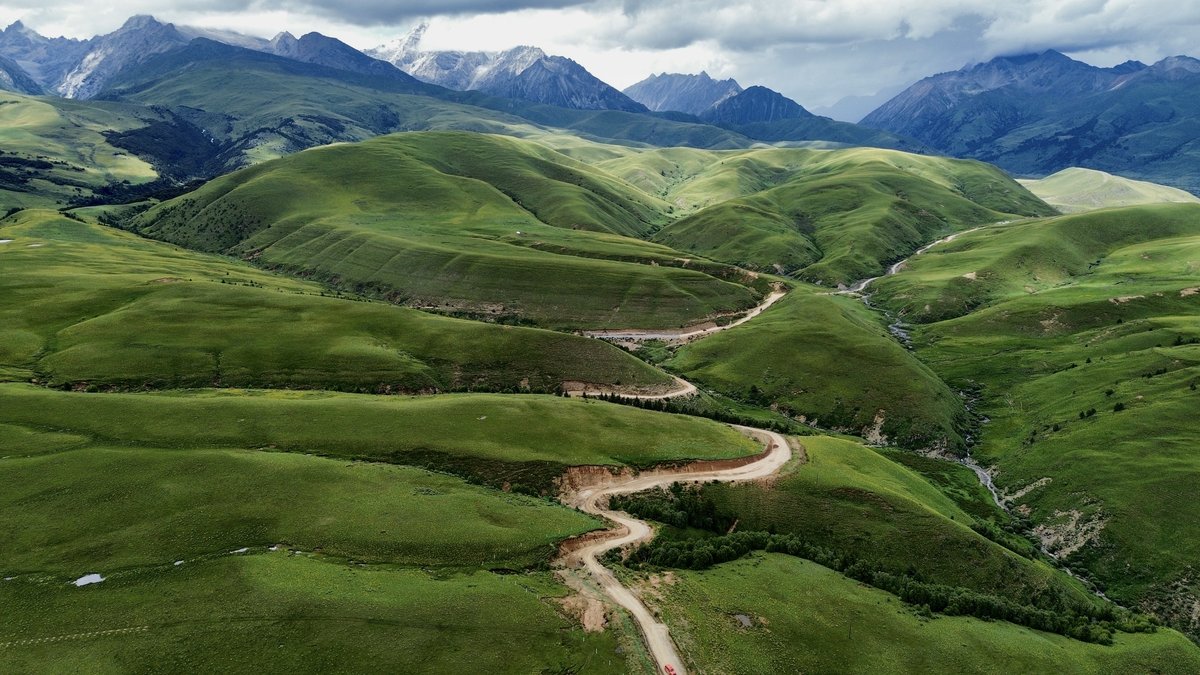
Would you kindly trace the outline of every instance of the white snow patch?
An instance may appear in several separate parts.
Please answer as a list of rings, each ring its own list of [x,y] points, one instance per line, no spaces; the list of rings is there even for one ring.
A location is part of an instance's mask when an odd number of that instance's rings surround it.
[[[77,587],[80,587],[101,582],[105,580],[100,574],[92,573],[79,578],[72,583]]]

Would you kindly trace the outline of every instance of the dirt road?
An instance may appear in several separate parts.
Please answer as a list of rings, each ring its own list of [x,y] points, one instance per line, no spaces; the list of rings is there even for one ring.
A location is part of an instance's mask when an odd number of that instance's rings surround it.
[[[703,337],[738,326],[756,317],[787,294],[784,290],[775,290],[766,297],[762,303],[750,310],[737,320],[725,325],[708,324],[673,330],[605,330],[583,331],[585,336],[604,339],[620,343],[634,343],[651,340],[659,340],[672,344],[684,344]]]
[[[891,265],[883,275],[869,278],[859,281],[846,288],[836,291],[830,292],[829,295],[858,295],[863,293],[870,284],[881,278],[894,275],[900,271],[912,258],[925,253],[937,246],[954,240],[962,236],[988,227],[1008,224],[1013,221],[1003,221],[985,226],[981,226],[955,233],[930,243],[916,250],[911,256]]]
[[[635,476],[613,477],[579,489],[563,497],[567,504],[615,523],[617,527],[587,540],[584,544],[571,550],[560,562],[570,569],[582,567],[609,597],[633,616],[661,673],[665,673],[667,665],[681,675],[686,672],[666,625],[657,620],[638,596],[622,585],[612,573],[599,562],[599,558],[610,550],[648,541],[653,537],[653,530],[647,523],[620,512],[609,510],[607,506],[608,496],[633,493],[678,482],[691,483],[713,481],[744,481],[768,477],[779,471],[792,457],[791,447],[779,433],[745,427],[735,427],[763,443],[765,450],[762,455],[743,465],[731,468],[707,471],[689,471],[687,467],[644,472]]]
[[[674,377],[675,385],[672,389],[661,393],[646,394],[632,393],[627,390],[618,387],[593,385],[582,383],[564,383],[566,395],[573,397],[580,397],[584,395],[593,396],[604,394],[616,394],[628,399],[651,400],[660,400],[689,397],[698,393],[696,386],[682,378]]]

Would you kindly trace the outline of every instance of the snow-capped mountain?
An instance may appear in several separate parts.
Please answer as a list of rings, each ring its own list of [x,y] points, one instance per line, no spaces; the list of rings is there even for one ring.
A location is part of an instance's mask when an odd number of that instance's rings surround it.
[[[577,63],[564,57],[548,55],[536,47],[522,46],[499,52],[423,51],[419,47],[427,26],[421,25],[407,35],[385,45],[366,51],[370,55],[390,63],[419,80],[457,90],[475,90],[493,95],[577,109],[604,109],[646,112],[647,108],[597,78]]]

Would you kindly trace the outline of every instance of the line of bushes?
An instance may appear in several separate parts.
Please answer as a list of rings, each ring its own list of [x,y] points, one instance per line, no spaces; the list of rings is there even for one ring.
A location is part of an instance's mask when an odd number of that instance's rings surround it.
[[[623,564],[633,567],[649,566],[666,568],[705,569],[713,565],[738,559],[755,550],[782,553],[812,561],[840,572],[851,578],[891,593],[927,613],[970,616],[987,620],[997,619],[1094,643],[1111,644],[1113,632],[1151,632],[1157,627],[1153,620],[1108,603],[1096,604],[1074,601],[1060,594],[1046,594],[1029,604],[966,588],[927,582],[914,570],[900,571],[815,543],[795,534],[779,534],[769,531],[745,531],[729,533],[735,521],[730,515],[721,513],[714,502],[698,491],[675,484],[668,489],[610,497],[610,507],[679,528],[690,527],[706,530],[716,534],[703,539],[671,540],[660,538],[633,551]]]

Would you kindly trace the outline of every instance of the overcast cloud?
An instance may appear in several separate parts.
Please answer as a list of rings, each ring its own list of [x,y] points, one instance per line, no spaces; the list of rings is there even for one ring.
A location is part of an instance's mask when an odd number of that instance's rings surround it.
[[[1108,66],[1133,58],[1149,62],[1174,54],[1193,53],[1200,34],[1200,3],[1177,0],[568,0],[186,0],[178,1],[110,0],[103,10],[87,0],[6,0],[0,8],[0,23],[21,19],[44,34],[84,37],[113,30],[132,14],[145,13],[176,23],[237,30],[266,37],[285,29],[297,34],[317,30],[365,49],[398,37],[423,20],[431,23],[424,44],[436,49],[499,49],[529,43],[576,60],[619,89],[655,72],[708,72],[715,77],[735,77],[742,85],[763,84],[779,90],[809,107],[826,107],[847,96],[868,96],[891,92],[922,77],[996,56],[1056,48],[1089,63]]]

